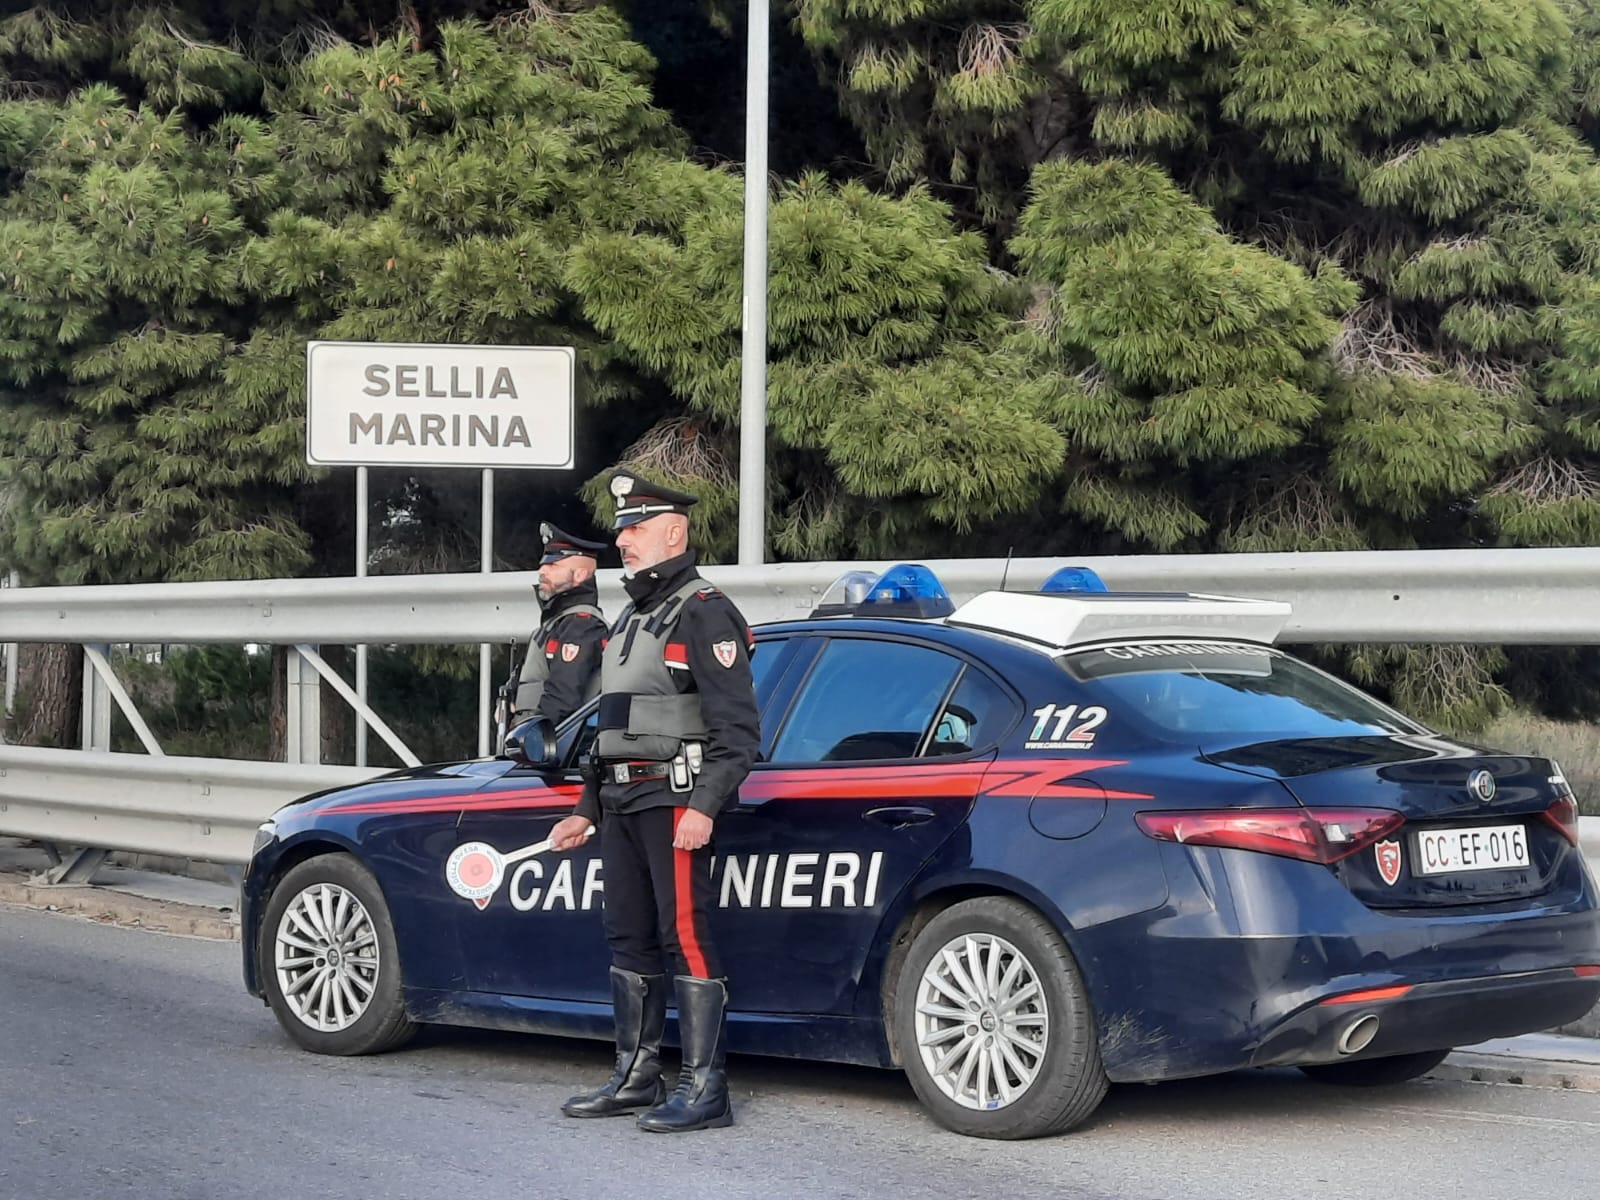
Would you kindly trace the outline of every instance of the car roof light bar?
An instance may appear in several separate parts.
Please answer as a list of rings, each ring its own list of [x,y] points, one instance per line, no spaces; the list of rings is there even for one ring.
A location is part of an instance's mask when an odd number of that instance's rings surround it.
[[[1208,638],[1267,643],[1277,640],[1293,610],[1284,602],[1201,594],[1092,592],[1014,593],[993,591],[980,594],[959,607],[947,620],[947,624],[1005,634],[1060,649],[1090,643],[1133,639]]]

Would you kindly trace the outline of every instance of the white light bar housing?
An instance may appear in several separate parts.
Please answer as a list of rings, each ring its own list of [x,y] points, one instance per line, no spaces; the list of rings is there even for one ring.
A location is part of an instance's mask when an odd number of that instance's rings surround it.
[[[1271,643],[1279,635],[1291,614],[1291,606],[1284,602],[1198,594],[1146,595],[1135,593],[1021,593],[990,591],[975,596],[945,619],[948,624],[1014,636],[1059,649],[1096,642],[1157,638],[1206,638]]]

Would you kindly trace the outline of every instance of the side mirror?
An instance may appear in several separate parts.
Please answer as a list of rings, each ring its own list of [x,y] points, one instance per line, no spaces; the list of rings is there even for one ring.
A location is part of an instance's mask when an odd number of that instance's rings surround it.
[[[534,717],[519,724],[507,733],[502,755],[520,764],[543,770],[550,770],[558,766],[557,740],[554,725],[544,717]]]

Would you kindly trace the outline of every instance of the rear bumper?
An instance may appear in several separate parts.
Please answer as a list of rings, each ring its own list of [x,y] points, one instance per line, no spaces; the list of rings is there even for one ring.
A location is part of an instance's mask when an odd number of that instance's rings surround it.
[[[1510,976],[1491,976],[1414,985],[1399,995],[1349,1001],[1342,996],[1331,997],[1288,1018],[1266,1034],[1248,1061],[1250,1066],[1300,1065],[1381,1057],[1474,1044],[1485,1040],[1544,1030],[1576,1020],[1600,1001],[1600,977],[1580,977],[1570,967]],[[1341,1049],[1341,1041],[1355,1026],[1371,1019],[1378,1023],[1370,1041],[1353,1054]],[[1362,1041],[1371,1026],[1362,1029]]]
[[[1580,977],[1574,969],[1600,964],[1600,919],[1593,882],[1572,858],[1557,889],[1537,901],[1400,915],[1362,906],[1324,867],[1243,851],[1163,845],[1171,895],[1161,910],[1079,932],[1076,944],[1092,989],[1106,1073],[1117,1082],[1185,1078],[1265,1065],[1322,1063],[1454,1047],[1551,1028],[1579,1018],[1600,999],[1600,977]],[[1378,1035],[1355,1055],[1341,1055],[1337,1040],[1357,1017],[1370,1012],[1378,1017]],[[1354,993],[1405,986],[1404,994],[1358,1006],[1324,1002]]]

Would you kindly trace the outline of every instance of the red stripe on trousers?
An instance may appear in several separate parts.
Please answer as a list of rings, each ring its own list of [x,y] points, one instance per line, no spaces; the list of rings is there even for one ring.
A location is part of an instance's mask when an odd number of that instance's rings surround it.
[[[707,964],[695,929],[692,887],[693,853],[674,847],[674,862],[675,919],[680,946],[691,974],[700,978],[709,978]],[[680,807],[674,809],[673,830],[675,838],[687,809]]]

